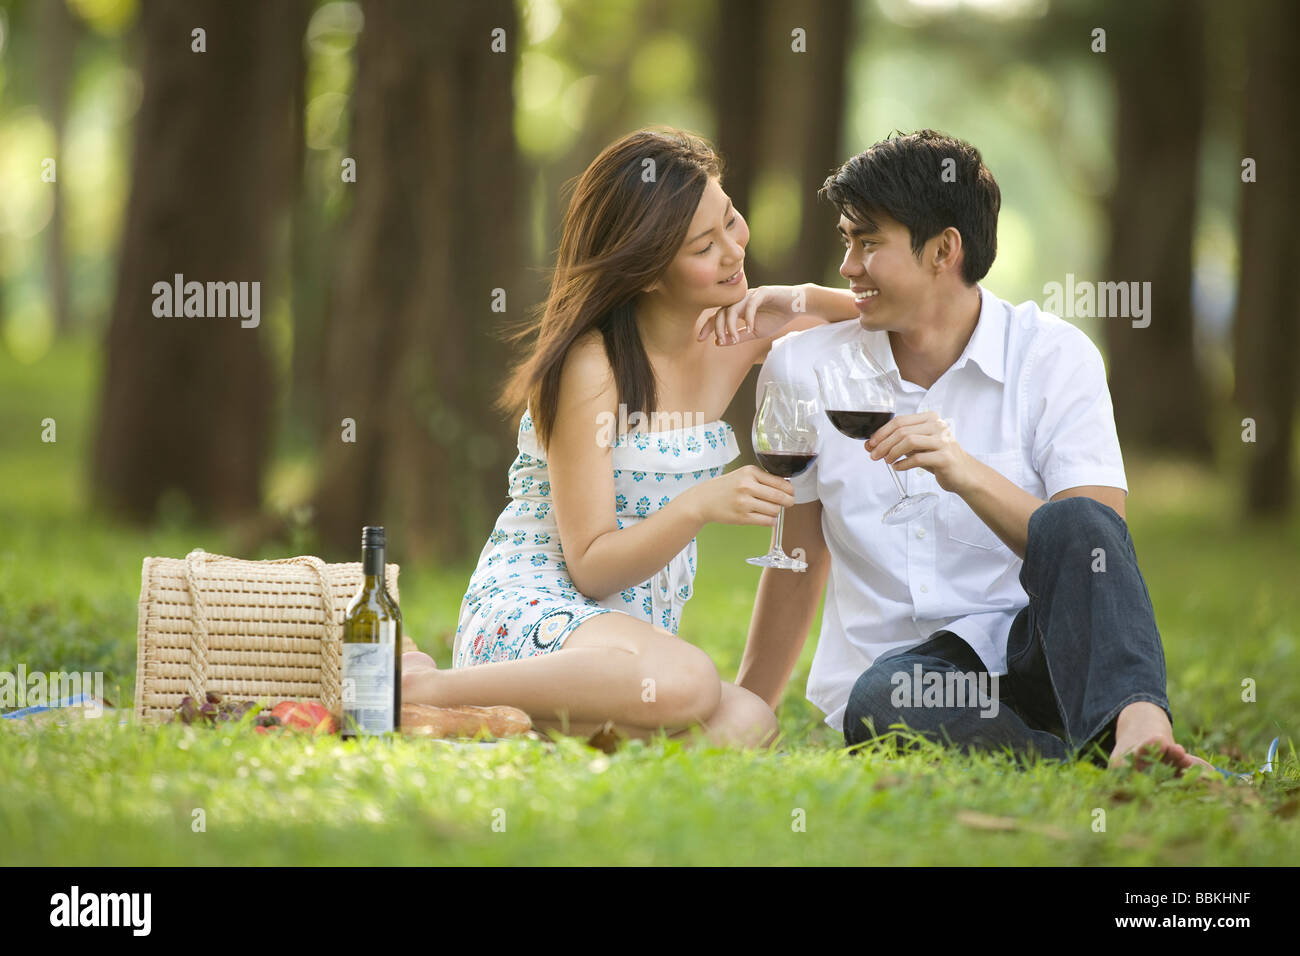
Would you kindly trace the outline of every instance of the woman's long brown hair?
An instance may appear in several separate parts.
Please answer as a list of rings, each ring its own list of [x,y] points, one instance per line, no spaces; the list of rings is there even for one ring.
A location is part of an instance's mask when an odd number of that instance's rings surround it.
[[[536,337],[531,353],[514,368],[496,407],[508,414],[519,414],[527,403],[543,448],[553,432],[563,364],[572,344],[593,327],[600,330],[621,405],[648,416],[656,410],[656,381],[635,320],[635,297],[663,274],[679,251],[710,176],[721,176],[722,162],[704,139],[682,131],[648,129],[632,133],[607,146],[579,178],[564,219],[562,237],[548,297],[526,326],[507,337],[513,343]]]

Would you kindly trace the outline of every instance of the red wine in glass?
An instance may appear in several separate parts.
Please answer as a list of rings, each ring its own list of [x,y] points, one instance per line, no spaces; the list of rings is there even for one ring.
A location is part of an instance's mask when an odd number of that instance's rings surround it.
[[[831,410],[825,412],[835,428],[847,437],[864,441],[891,420],[894,414],[893,410],[876,411]]]
[[[828,417],[837,430],[851,439],[865,441],[894,417],[895,409],[894,393],[886,373],[870,356],[860,341],[841,345],[832,360],[815,367],[822,403]],[[931,491],[909,496],[904,490],[896,469],[888,462],[883,460],[900,495],[899,500],[883,514],[882,521],[890,525],[904,524],[912,518],[925,514],[938,502],[938,496]]]
[[[799,453],[755,452],[759,464],[765,471],[779,477],[790,478],[798,475],[805,471],[816,458],[816,453]]]
[[[768,473],[788,479],[806,471],[817,457],[818,437],[813,418],[816,408],[816,397],[810,389],[790,383],[768,382],[764,386],[754,421],[751,436],[758,464]],[[784,507],[778,513],[770,549],[766,556],[747,558],[747,563],[761,567],[800,571],[807,570],[807,563],[784,553],[781,547]]]

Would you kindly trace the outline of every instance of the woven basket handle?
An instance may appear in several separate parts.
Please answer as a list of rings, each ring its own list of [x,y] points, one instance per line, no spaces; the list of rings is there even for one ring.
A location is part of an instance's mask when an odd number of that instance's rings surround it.
[[[334,597],[327,565],[318,557],[305,555],[261,562],[267,564],[296,564],[310,567],[316,572],[322,591],[324,616],[322,632],[321,677],[321,703],[332,712],[338,710],[340,702],[340,680],[338,655],[331,652],[330,645],[336,642],[339,637],[334,615]],[[190,694],[198,704],[202,704],[206,689],[208,673],[208,633],[206,615],[197,578],[204,562],[209,559],[224,560],[240,560],[221,555],[211,554],[201,549],[193,549],[186,557],[186,578],[192,602],[193,612],[188,682]]]

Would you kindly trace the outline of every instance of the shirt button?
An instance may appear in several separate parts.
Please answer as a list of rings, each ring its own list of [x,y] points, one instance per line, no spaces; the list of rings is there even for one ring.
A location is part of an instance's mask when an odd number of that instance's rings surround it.
[[[928,593],[928,586],[923,584],[924,585],[921,585],[920,589],[922,593]]]
[[[926,537],[926,531],[922,528],[918,528],[916,532],[916,538],[922,538]]]

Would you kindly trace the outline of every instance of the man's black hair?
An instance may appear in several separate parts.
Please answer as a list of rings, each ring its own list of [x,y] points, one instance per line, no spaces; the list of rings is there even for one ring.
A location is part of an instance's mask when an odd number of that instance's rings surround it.
[[[819,194],[833,202],[851,223],[875,230],[879,228],[874,218],[882,213],[909,229],[913,253],[919,258],[926,242],[951,225],[960,232],[963,250],[962,279],[970,285],[987,275],[996,255],[996,229],[1000,203],[1000,189],[974,146],[940,132],[927,129],[910,134],[896,133],[847,161],[824,182]]]

